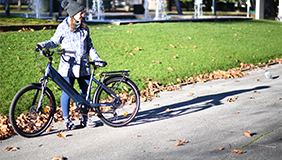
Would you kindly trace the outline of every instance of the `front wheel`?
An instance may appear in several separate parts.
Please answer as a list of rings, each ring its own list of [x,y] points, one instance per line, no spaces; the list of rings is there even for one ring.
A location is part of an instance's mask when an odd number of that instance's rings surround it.
[[[104,85],[108,87],[111,91],[115,93],[118,98],[119,96],[119,100],[114,100],[111,96],[105,89],[100,86],[97,89],[94,95],[93,99],[93,103],[109,103],[114,102],[114,105],[110,106],[107,106],[97,107],[96,110],[101,120],[106,124],[113,127],[120,127],[126,125],[132,121],[134,119],[138,112],[140,105],[140,94],[138,89],[136,85],[130,79],[121,77],[110,77],[104,81]]]
[[[41,85],[30,84],[19,91],[15,96],[12,101],[10,108],[9,115],[11,124],[14,130],[20,135],[26,137],[33,137],[37,136],[41,134],[48,128],[52,121],[54,113],[56,108],[55,99],[50,89],[46,87],[44,92],[42,101],[41,106],[37,109],[42,90],[41,89]]]

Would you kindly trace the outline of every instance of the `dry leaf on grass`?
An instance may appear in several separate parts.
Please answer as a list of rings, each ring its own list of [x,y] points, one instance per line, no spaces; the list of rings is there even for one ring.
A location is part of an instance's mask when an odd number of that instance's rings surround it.
[[[250,130],[249,130],[245,132],[244,135],[244,136],[248,137],[252,137],[251,132]]]
[[[135,55],[131,52],[127,52],[128,54],[133,55]]]
[[[174,69],[170,67],[168,69],[172,71],[174,71]]]
[[[152,60],[152,62],[160,64],[161,62],[160,61]]]
[[[6,151],[15,151],[19,149],[20,148],[14,147],[9,147],[7,146],[5,150]]]

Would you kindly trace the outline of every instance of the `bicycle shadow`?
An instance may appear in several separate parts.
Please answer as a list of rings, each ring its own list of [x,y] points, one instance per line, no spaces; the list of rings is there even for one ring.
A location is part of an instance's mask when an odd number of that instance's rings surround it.
[[[202,111],[211,107],[224,104],[220,101],[227,97],[232,96],[233,96],[246,92],[265,89],[270,88],[269,86],[260,86],[250,89],[237,90],[233,91],[225,92],[217,94],[208,95],[200,97],[195,98],[187,101],[164,106],[144,111],[138,112],[138,114],[132,123],[131,123],[127,126],[132,126],[137,125],[154,122],[163,120],[176,117],[185,115],[197,112]],[[166,112],[164,111],[168,108],[174,112]],[[199,104],[203,102],[207,102],[204,104]]]

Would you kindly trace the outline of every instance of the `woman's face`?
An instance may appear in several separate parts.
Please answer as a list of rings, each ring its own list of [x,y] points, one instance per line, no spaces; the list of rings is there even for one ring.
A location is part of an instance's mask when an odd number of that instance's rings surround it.
[[[75,20],[80,22],[83,18],[85,13],[84,12],[83,10],[79,12],[73,16]]]

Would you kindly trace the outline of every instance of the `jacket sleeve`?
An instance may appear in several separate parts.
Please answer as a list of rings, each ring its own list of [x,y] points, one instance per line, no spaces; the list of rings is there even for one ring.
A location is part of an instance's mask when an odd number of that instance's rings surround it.
[[[53,36],[50,40],[38,43],[40,45],[45,48],[50,49],[58,47],[61,41],[63,40],[64,34],[63,24],[60,24],[57,29],[54,35]]]
[[[90,37],[89,31],[89,27],[87,30],[88,31],[87,40],[87,50],[89,54],[90,58],[91,56],[92,61],[96,60],[97,61],[102,61],[97,53],[96,49],[93,47],[92,41]]]

